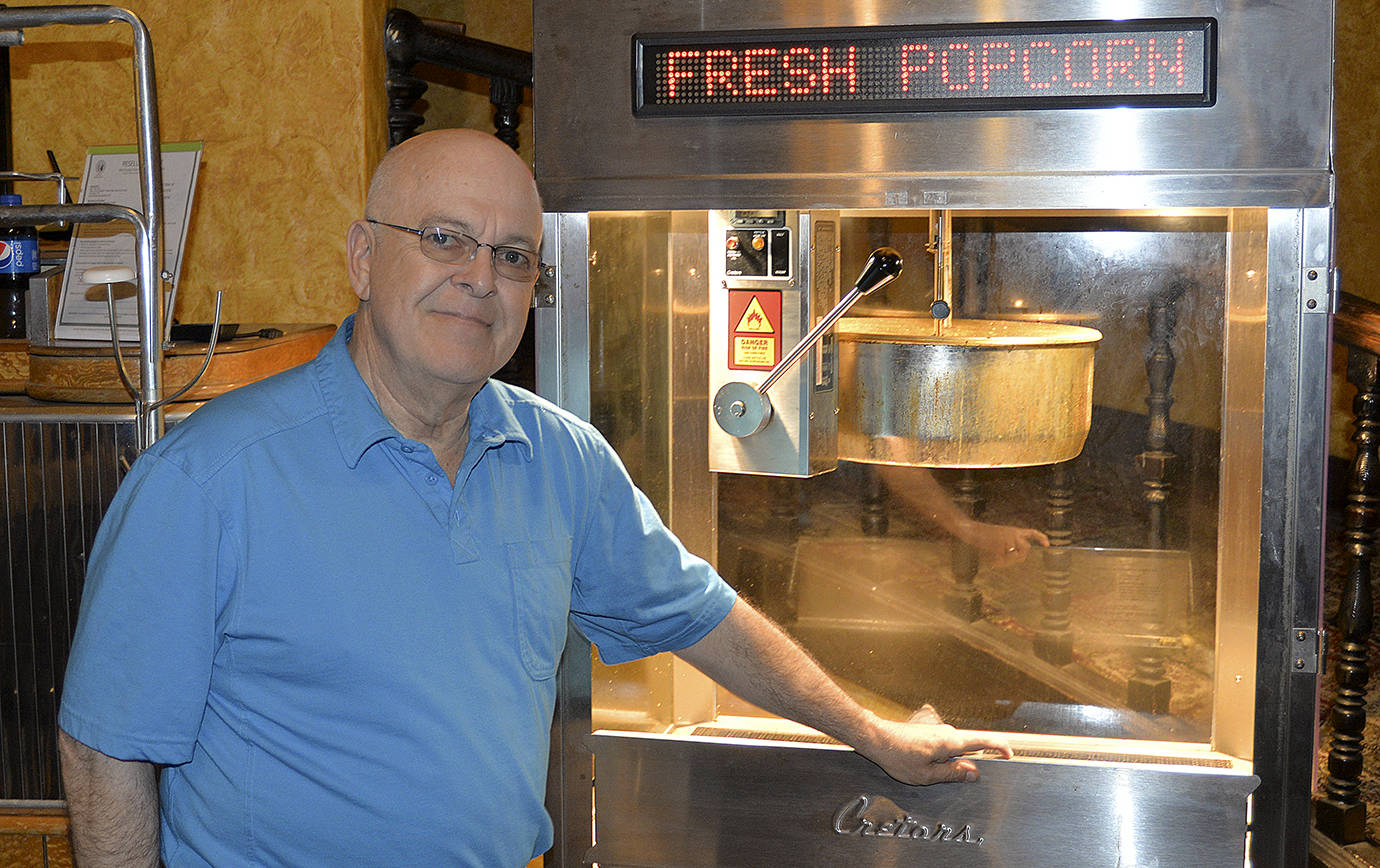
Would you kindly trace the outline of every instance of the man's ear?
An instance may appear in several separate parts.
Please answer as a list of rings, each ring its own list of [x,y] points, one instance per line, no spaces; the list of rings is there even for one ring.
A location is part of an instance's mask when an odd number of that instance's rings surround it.
[[[361,301],[368,301],[370,293],[371,257],[374,240],[369,225],[363,220],[356,220],[350,226],[347,232],[346,254],[349,279],[354,292]]]

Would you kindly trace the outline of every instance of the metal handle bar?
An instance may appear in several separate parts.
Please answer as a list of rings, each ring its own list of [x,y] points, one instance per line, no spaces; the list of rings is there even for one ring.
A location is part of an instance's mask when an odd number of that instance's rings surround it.
[[[142,215],[130,209],[106,205],[26,206],[14,206],[3,211],[14,218],[0,225],[32,225],[56,222],[107,222],[121,218],[135,224],[139,245],[139,318],[141,383],[136,403],[138,442],[141,451],[164,433],[163,415],[160,408],[162,345],[166,340],[162,293],[156,290],[163,280],[163,190],[156,90],[151,39],[145,23],[127,9],[102,5],[0,7],[0,31],[19,31],[25,28],[58,24],[77,25],[102,25],[123,20],[132,29],[138,160],[140,171]]]
[[[715,394],[711,407],[714,418],[724,431],[735,437],[747,437],[764,429],[772,419],[773,410],[767,391],[857,300],[894,280],[902,270],[902,259],[898,252],[888,246],[873,250],[853,288],[838,304],[821,319],[771,371],[759,387],[743,381],[728,382]]]
[[[846,313],[857,300],[894,280],[901,272],[902,258],[893,248],[885,247],[874,250],[854,286],[835,307],[818,322],[777,365],[758,388],[759,392],[764,394],[834,323]]]
[[[162,407],[168,400],[161,399],[162,342],[155,327],[161,309],[149,225],[144,216],[129,207],[109,204],[41,205],[11,206],[0,208],[0,226],[34,225],[62,221],[74,223],[100,223],[123,220],[133,225],[136,239],[140,349],[140,387],[135,391],[124,372],[117,339],[114,349],[123,379],[135,399],[138,445],[141,452],[162,435],[164,428]],[[215,345],[213,340],[206,360],[196,377],[173,396],[181,395],[204,374]],[[217,307],[217,331],[219,319],[220,300],[218,292]],[[113,302],[111,320],[114,329]]]

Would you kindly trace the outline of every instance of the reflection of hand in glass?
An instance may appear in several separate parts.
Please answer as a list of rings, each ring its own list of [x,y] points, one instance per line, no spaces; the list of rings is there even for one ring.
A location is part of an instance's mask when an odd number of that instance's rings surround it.
[[[948,494],[927,468],[906,466],[880,465],[877,469],[888,489],[922,517],[930,520],[955,537],[977,549],[988,564],[998,567],[1024,562],[1032,545],[1049,546],[1049,539],[1037,529],[985,523],[966,515],[951,499]]]
[[[978,550],[986,561],[994,566],[1003,566],[1023,562],[1026,558],[1032,545],[1049,546],[1049,541],[1046,535],[1036,529],[986,523],[969,519],[967,527],[952,530],[954,534]]]

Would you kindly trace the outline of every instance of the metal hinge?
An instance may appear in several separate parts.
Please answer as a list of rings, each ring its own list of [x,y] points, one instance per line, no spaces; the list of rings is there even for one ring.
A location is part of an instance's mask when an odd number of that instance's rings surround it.
[[[1304,313],[1312,313],[1329,314],[1335,312],[1336,298],[1339,284],[1336,271],[1322,266],[1305,266],[1302,271],[1302,303]]]
[[[1290,655],[1292,663],[1291,667],[1294,672],[1307,674],[1317,674],[1321,649],[1320,644],[1321,640],[1320,631],[1314,628],[1293,628],[1291,632]]]
[[[533,302],[533,308],[553,308],[556,302],[555,279],[555,267],[544,264],[535,287]]]

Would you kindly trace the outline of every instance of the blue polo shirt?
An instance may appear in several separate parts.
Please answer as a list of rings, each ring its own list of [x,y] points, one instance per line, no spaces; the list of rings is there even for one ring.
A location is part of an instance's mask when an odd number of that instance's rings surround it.
[[[668,531],[596,429],[528,392],[491,380],[470,404],[470,437],[454,488],[425,444],[403,438],[387,421],[347,354],[350,319],[312,362],[208,403],[137,459],[106,515],[94,547],[64,689],[60,725],[74,738],[112,757],[166,764],[161,779],[163,857],[168,866],[520,865],[549,847],[553,833],[543,803],[556,670],[570,616],[610,663],[696,643],[727,614],[735,595],[704,561],[688,553]]]

